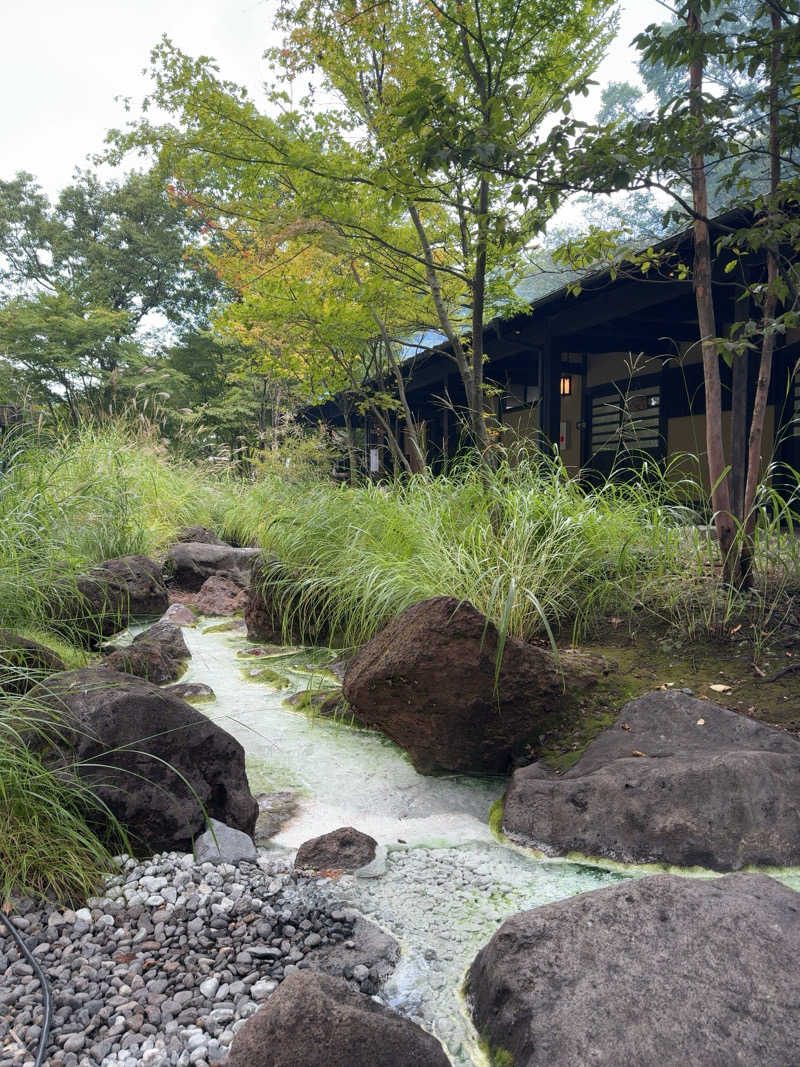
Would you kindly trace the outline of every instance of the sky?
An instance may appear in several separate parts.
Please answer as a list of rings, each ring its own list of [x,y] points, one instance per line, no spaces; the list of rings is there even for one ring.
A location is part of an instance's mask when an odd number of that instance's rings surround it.
[[[217,58],[222,76],[245,85],[256,95],[267,71],[261,53],[277,40],[271,24],[276,0],[190,0],[184,4],[161,0],[2,0],[0,7],[0,38],[5,44],[0,71],[0,100],[4,101],[0,129],[0,179],[10,179],[19,169],[33,173],[51,198],[69,182],[75,167],[89,165],[86,157],[101,150],[106,131],[127,121],[118,96],[140,99],[149,85],[143,73],[151,49],[165,32],[184,52]],[[636,54],[629,41],[650,22],[665,20],[664,7],[655,0],[622,0],[620,32],[596,77],[599,81],[636,79]]]

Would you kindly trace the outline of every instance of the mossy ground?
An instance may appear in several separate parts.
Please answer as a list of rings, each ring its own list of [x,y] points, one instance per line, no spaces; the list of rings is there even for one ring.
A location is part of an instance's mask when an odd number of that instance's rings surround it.
[[[607,621],[581,644],[581,650],[603,656],[614,668],[587,695],[574,717],[553,729],[536,755],[558,772],[569,770],[596,735],[612,724],[625,702],[658,688],[690,689],[695,697],[709,700],[800,736],[800,671],[791,671],[772,681],[767,681],[782,669],[800,662],[800,633],[787,629],[763,636],[755,646],[749,633],[739,631],[719,638],[685,637],[672,626],[661,625],[645,617],[640,620]],[[714,685],[731,687],[721,692],[710,688]]]

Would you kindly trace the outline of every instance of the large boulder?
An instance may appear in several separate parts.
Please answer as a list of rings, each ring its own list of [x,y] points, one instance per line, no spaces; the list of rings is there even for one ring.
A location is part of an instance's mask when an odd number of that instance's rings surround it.
[[[102,668],[87,668],[53,675],[32,693],[43,706],[52,708],[59,735],[45,754],[48,764],[70,767],[132,834],[134,847],[142,853],[190,849],[193,838],[205,828],[206,815],[253,836],[259,806],[250,792],[245,771],[244,749],[233,737],[188,704],[140,678]]]
[[[374,838],[350,826],[340,828],[304,842],[300,847],[297,853],[294,866],[298,869],[354,871],[369,864],[375,859],[377,844]]]
[[[616,722],[591,743],[580,760],[562,777],[556,777],[540,762],[514,772],[505,801],[503,828],[512,838],[559,853],[574,851],[629,862],[663,862],[683,866],[698,865],[717,870],[735,870],[750,865],[800,865],[800,740],[721,706],[676,692],[657,691],[627,703]]]
[[[514,915],[506,921],[474,960],[467,979],[475,1023],[495,1051],[505,1050],[515,1067],[569,1067],[592,1064],[679,1067],[689,1064],[783,1066],[800,1062],[800,895],[764,875],[737,874],[710,881],[659,875],[598,890]]]
[[[449,1067],[449,1061],[438,1041],[415,1024],[368,997],[351,989],[346,982],[307,970],[299,970],[289,974],[260,1010],[250,1017],[233,1038],[227,1067],[359,1067]]]
[[[162,578],[160,565],[147,557],[140,555],[132,555],[106,561],[92,571],[92,575],[99,576],[106,574],[111,576],[123,587],[127,602],[126,606],[130,615],[160,615],[167,610],[169,603],[168,593]]]
[[[133,643],[139,646],[148,645],[157,647],[174,660],[184,662],[190,659],[191,655],[179,626],[164,619],[161,619],[135,637]]]
[[[244,610],[249,595],[241,586],[232,580],[216,576],[212,576],[205,581],[197,594],[193,597],[193,605],[201,614],[209,616],[232,616]]]
[[[124,584],[112,573],[98,568],[86,574],[78,575],[73,580],[66,579],[56,584],[49,599],[48,610],[48,625],[58,632],[62,632],[72,641],[90,648],[98,648],[103,640],[124,629],[130,618],[129,601]]]
[[[196,542],[174,544],[169,550],[164,570],[170,581],[177,587],[193,592],[199,591],[208,578],[213,576],[229,579],[242,588],[249,587],[253,565],[261,554],[258,548],[234,548],[229,546]]]
[[[603,669],[596,659],[571,651],[562,652],[558,661],[551,652],[510,637],[506,639],[498,672],[499,637],[495,626],[467,602],[441,597],[421,602],[403,611],[351,660],[345,672],[343,692],[357,721],[379,729],[407,751],[416,769],[423,773],[437,770],[504,773],[515,759],[573,710],[579,694],[597,680]]]
[[[13,695],[25,693],[46,675],[66,670],[66,666],[58,655],[44,645],[4,629],[0,629],[0,691]]]

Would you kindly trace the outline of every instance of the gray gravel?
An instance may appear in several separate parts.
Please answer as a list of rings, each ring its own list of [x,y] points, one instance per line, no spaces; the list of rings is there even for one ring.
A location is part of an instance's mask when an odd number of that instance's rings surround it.
[[[285,861],[262,857],[255,864],[196,864],[192,856],[167,852],[143,863],[121,857],[119,873],[109,878],[103,895],[74,910],[22,900],[12,918],[50,980],[54,1001],[54,1022],[46,1064],[68,1067],[165,1067],[171,1065],[206,1067],[224,1063],[234,1034],[290,970],[310,965],[312,955],[341,942],[344,950],[352,946],[353,914],[337,909],[329,882],[304,878],[286,867]],[[0,1067],[32,1067],[43,1015],[41,989],[32,969],[7,936],[0,936]],[[342,975],[368,995],[378,992],[374,976],[356,960]]]

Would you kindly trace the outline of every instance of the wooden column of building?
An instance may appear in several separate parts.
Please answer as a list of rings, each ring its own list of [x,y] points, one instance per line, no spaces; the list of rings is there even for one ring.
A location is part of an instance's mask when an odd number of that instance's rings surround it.
[[[746,349],[734,356],[732,366],[731,427],[731,492],[733,513],[738,517],[742,517],[747,468],[747,443],[751,391],[749,367],[749,353]],[[735,300],[733,321],[746,321],[749,316],[749,299]]]
[[[540,430],[543,438],[542,446],[549,451],[552,445],[559,443],[561,414],[560,381],[560,363],[561,351],[548,331],[542,346],[540,361],[540,386],[541,390],[540,409]]]

